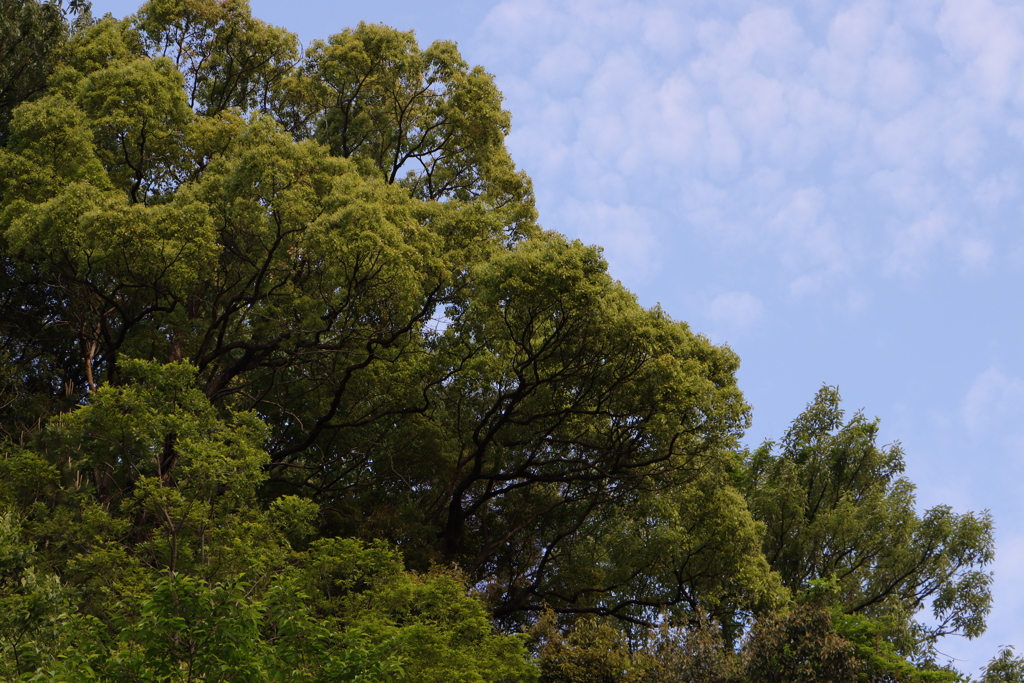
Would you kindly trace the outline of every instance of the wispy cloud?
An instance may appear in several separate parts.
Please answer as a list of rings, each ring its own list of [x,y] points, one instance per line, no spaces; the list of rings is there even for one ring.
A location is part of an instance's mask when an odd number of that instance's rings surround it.
[[[627,205],[614,206],[599,202],[581,202],[568,200],[562,206],[559,214],[564,221],[586,227],[585,234],[588,240],[602,247],[613,276],[638,281],[645,279],[652,269],[656,269],[661,264],[661,253],[658,248],[658,242],[651,226],[654,221],[652,212]]]
[[[720,323],[733,330],[743,330],[750,327],[760,319],[763,314],[763,305],[760,299],[752,294],[745,292],[728,292],[717,295],[708,305],[708,316],[711,320]]]
[[[494,64],[514,110],[526,113],[515,121],[512,143],[517,159],[537,178],[539,188],[558,180],[558,200],[597,201],[638,212],[671,196],[674,208],[645,227],[661,245],[672,245],[685,233],[728,242],[736,255],[776,263],[778,280],[793,283],[811,278],[826,288],[853,277],[917,277],[944,260],[978,270],[1000,258],[999,230],[979,228],[972,216],[1007,217],[1024,210],[1024,199],[1014,172],[1024,135],[1024,9],[983,0],[901,3],[885,0],[803,6],[738,0],[724,5],[651,2],[507,0],[497,5],[479,33],[487,63]],[[598,237],[585,222],[556,226],[588,240]]]
[[[990,368],[976,377],[965,397],[963,405],[963,419],[970,433],[977,435],[997,427],[1002,427],[1006,421],[1011,421],[1015,424],[1021,424],[1024,419],[1024,380],[1016,377],[1008,376],[994,368]]]

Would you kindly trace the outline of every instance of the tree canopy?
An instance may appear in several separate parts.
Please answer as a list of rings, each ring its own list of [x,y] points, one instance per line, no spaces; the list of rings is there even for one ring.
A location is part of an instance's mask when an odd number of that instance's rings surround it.
[[[295,35],[254,18],[244,0],[151,0],[125,20],[93,19],[85,6],[19,0],[0,19],[0,566],[0,662],[8,679],[59,680],[561,681],[574,680],[954,680],[957,674],[933,661],[938,637],[980,634],[990,601],[991,519],[942,507],[917,515],[898,446],[876,447],[876,424],[858,415],[844,425],[837,390],[824,388],[783,439],[747,453],[740,441],[751,415],[736,382],[738,357],[657,308],[644,308],[609,272],[599,250],[539,227],[529,178],[516,168],[504,144],[512,120],[490,73],[467,64],[451,41],[420,47],[412,33],[363,23],[301,49]],[[1011,670],[1016,660],[1004,653],[989,670]]]
[[[845,613],[879,617],[897,614],[901,620],[931,604],[931,620],[912,624],[913,638],[933,643],[937,638],[955,633],[974,637],[982,632],[991,601],[989,574],[979,569],[994,560],[992,521],[988,514],[957,514],[944,505],[916,514],[912,483],[902,477],[903,463],[900,445],[876,446],[878,420],[868,421],[860,412],[844,425],[838,390],[825,386],[778,444],[767,442],[750,455],[746,472],[746,493],[753,516],[767,525],[763,543],[766,558],[790,591],[801,592],[818,589],[829,580]]]

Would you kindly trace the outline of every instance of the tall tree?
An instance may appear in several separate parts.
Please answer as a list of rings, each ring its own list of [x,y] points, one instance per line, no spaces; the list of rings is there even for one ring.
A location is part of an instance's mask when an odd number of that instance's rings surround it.
[[[991,574],[984,570],[994,557],[992,521],[988,513],[956,513],[944,505],[917,514],[912,484],[901,475],[905,466],[899,445],[877,446],[878,420],[868,421],[860,412],[845,422],[837,388],[824,386],[778,444],[769,441],[747,457],[745,493],[754,517],[766,525],[763,546],[766,559],[792,592],[799,594],[831,584],[843,613],[893,620],[895,641],[907,655],[927,655],[937,638],[954,634],[974,637],[982,633],[991,603]],[[930,605],[930,620],[916,621],[914,616]]]
[[[758,550],[757,529],[730,481],[747,409],[735,384],[736,357],[656,310],[647,310],[609,276],[597,250],[536,229],[528,179],[515,171],[503,143],[510,120],[489,74],[466,66],[451,42],[420,50],[411,34],[366,24],[313,46],[305,62],[295,62],[290,35],[251,19],[245,3],[152,1],[128,21],[105,19],[78,32],[68,44],[49,95],[18,108],[0,176],[5,199],[0,218],[13,286],[1,328],[12,350],[15,386],[43,394],[54,414],[131,382],[134,359],[191,363],[197,388],[225,415],[255,411],[268,426],[265,495],[304,494],[323,506],[323,533],[392,538],[414,566],[458,562],[510,626],[550,606],[562,614],[605,614],[650,624],[661,610],[725,613],[771,601],[774,586]],[[112,456],[86,475],[100,504],[115,505],[142,485],[131,458]],[[308,112],[308,139],[260,111],[279,97]],[[4,424],[11,435],[31,433],[32,409],[11,405]],[[168,456],[159,476],[174,479],[181,461]]]
[[[514,168],[504,143],[511,122],[490,74],[465,63],[452,42],[420,48],[412,34],[366,23],[314,44],[301,56],[294,35],[254,19],[242,0],[151,0],[133,18],[68,24],[51,5],[27,4],[30,47],[58,25],[70,33],[14,105],[0,153],[0,443],[1,597],[12,616],[0,624],[0,646],[20,673],[22,652],[65,671],[91,665],[106,680],[179,675],[272,678],[288,668],[343,680],[389,673],[409,679],[530,680],[519,639],[495,635],[471,586],[506,631],[539,621],[568,636],[550,635],[545,675],[625,677],[624,666],[655,679],[703,671],[724,682],[780,657],[795,672],[805,651],[819,658],[823,675],[904,676],[904,656],[926,658],[929,644],[944,634],[979,634],[987,611],[991,532],[988,518],[939,508],[917,515],[898,449],[875,446],[875,425],[858,416],[844,424],[837,393],[825,389],[782,441],[743,455],[738,442],[750,414],[736,383],[737,357],[656,309],[646,309],[609,274],[599,251],[538,228],[529,178]],[[662,666],[626,650],[643,646],[652,625],[662,629],[646,654],[693,652],[701,661]],[[232,662],[218,660],[226,639],[247,639]],[[913,618],[930,601],[936,621],[925,628]],[[821,594],[828,605],[814,614],[798,608]],[[807,635],[795,661],[787,647],[794,634]],[[616,657],[593,657],[601,643],[616,643]],[[401,641],[401,661],[377,655]]]
[[[732,454],[748,410],[735,386],[736,358],[656,310],[646,310],[608,276],[596,250],[548,234],[470,268],[463,301],[448,307],[446,328],[429,345],[439,381],[425,393],[424,410],[386,440],[386,456],[372,465],[365,496],[349,494],[349,513],[365,525],[381,508],[414,511],[417,529],[430,529],[428,544],[446,560],[457,559],[492,596],[499,616],[513,618],[552,607],[556,612],[606,614],[650,624],[663,609],[699,610],[729,593],[728,587],[762,597],[772,589],[757,549],[757,530],[725,475],[739,464]],[[381,528],[407,533],[406,523],[384,515]],[[397,538],[411,550],[422,544],[423,534]]]
[[[213,116],[231,107],[250,112],[273,114],[280,105],[281,91],[299,62],[299,44],[295,34],[253,18],[246,0],[151,0],[142,6],[131,23],[138,32],[145,53],[152,58],[163,56],[169,58],[184,78],[184,92],[188,105],[207,116]]]
[[[412,32],[400,32],[385,26],[364,24],[311,45],[304,71],[311,80],[314,135],[328,146],[333,154],[361,159],[390,183],[400,182],[416,197],[430,200],[486,198],[492,210],[502,208],[512,212],[516,221],[530,221],[532,192],[528,177],[516,172],[503,142],[510,129],[510,114],[501,108],[502,97],[491,76],[480,67],[469,68],[452,41],[438,41],[421,51]]]

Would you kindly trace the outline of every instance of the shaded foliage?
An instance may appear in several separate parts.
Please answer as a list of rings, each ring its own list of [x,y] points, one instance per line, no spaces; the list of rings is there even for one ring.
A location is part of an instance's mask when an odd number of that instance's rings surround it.
[[[0,604],[0,664],[6,677],[28,680],[591,681],[939,681],[958,676],[932,662],[936,638],[981,633],[990,600],[991,520],[941,507],[917,515],[898,447],[876,447],[876,425],[859,415],[844,423],[837,390],[824,389],[781,441],[746,454],[739,446],[750,413],[736,382],[738,357],[655,308],[647,309],[609,275],[600,251],[539,228],[529,178],[516,169],[504,144],[511,120],[490,74],[465,62],[452,42],[420,47],[412,33],[364,23],[300,50],[295,35],[254,18],[243,0],[151,0],[129,19],[92,21],[85,5],[0,1]],[[1013,680],[1017,660],[1004,652],[990,665],[985,680]],[[935,619],[928,627],[914,618],[928,603]]]
[[[20,0],[3,0],[0,4],[0,147],[6,144],[12,112],[18,105],[36,98],[46,89],[47,79],[58,61],[61,49],[71,30],[70,21],[79,25],[88,23],[90,16],[90,3],[85,0],[70,0],[67,7],[60,1],[39,2]]]

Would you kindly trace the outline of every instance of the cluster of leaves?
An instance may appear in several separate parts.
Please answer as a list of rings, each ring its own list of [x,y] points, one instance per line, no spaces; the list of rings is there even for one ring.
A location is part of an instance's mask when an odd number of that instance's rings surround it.
[[[10,680],[580,681],[955,680],[956,674],[933,663],[938,637],[981,633],[990,598],[991,520],[938,507],[918,516],[898,448],[875,446],[876,425],[858,415],[844,424],[837,391],[824,388],[782,441],[747,454],[738,444],[750,414],[735,381],[738,358],[657,309],[645,309],[608,273],[599,251],[538,227],[529,178],[515,168],[503,143],[511,121],[491,76],[443,40],[421,50],[412,34],[365,23],[301,50],[294,35],[253,18],[244,0],[150,0],[132,18],[93,20],[86,6],[0,0],[0,647],[0,665]],[[1018,665],[1006,652],[990,666],[988,681]]]
[[[221,680],[226,681],[529,680],[532,670],[520,638],[494,633],[484,604],[467,594],[463,575],[439,568],[425,574],[407,573],[396,549],[355,539],[315,539],[318,507],[306,498],[282,496],[265,506],[256,495],[266,476],[265,430],[253,413],[219,415],[196,385],[196,368],[187,364],[125,360],[123,384],[100,386],[88,404],[50,423],[38,450],[13,448],[4,453],[0,502],[8,511],[2,518],[0,595],[5,609],[0,639],[8,679],[59,681]],[[109,476],[111,461],[131,460],[131,481]],[[69,469],[59,472],[52,460],[71,462]],[[121,493],[118,497],[100,492],[101,487]]]

